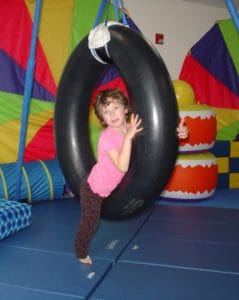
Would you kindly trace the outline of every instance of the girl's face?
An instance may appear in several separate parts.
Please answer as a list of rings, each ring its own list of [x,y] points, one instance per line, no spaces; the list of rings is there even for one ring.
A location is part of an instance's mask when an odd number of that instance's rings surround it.
[[[118,102],[117,99],[109,98],[111,99],[107,99],[111,102],[108,105],[104,106],[102,106],[101,110],[101,114],[106,125],[114,128],[121,132],[123,132],[125,131],[126,121],[126,116],[127,110],[124,106],[124,105]]]

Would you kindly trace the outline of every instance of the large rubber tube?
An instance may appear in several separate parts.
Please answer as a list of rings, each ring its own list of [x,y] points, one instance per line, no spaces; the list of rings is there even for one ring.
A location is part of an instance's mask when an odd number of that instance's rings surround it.
[[[177,154],[178,142],[176,134],[178,115],[175,93],[166,67],[159,54],[144,38],[140,33],[123,26],[115,25],[109,28],[111,37],[108,47],[111,59],[126,83],[134,109],[142,118],[144,130],[136,139],[133,151],[130,169],[120,184],[109,198],[105,199],[102,210],[102,216],[109,219],[121,219],[137,213],[152,203],[164,188],[174,167]],[[61,166],[67,182],[75,195],[79,197],[79,186],[81,181],[90,170],[95,162],[89,138],[89,104],[94,87],[105,66],[94,59],[88,48],[88,40],[86,36],[78,45],[70,57],[63,72],[59,85],[55,109],[55,128],[56,146]]]

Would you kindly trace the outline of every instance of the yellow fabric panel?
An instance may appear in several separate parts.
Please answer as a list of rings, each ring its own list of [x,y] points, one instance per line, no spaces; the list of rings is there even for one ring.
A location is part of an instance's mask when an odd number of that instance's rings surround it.
[[[17,158],[20,133],[20,120],[14,120],[3,124],[0,128],[0,141],[5,141],[4,147],[1,147],[0,156],[0,163],[15,162]],[[27,131],[26,146],[32,139],[41,127],[49,120],[53,117],[53,110],[48,111],[44,111],[37,114],[33,114],[29,116],[28,127]]]
[[[232,188],[239,188],[239,173],[230,173],[229,176],[229,187]]]
[[[235,158],[239,158],[239,142],[237,141],[233,141],[231,142],[230,153],[230,157]]]
[[[228,173],[229,171],[229,158],[227,157],[217,157],[218,173]]]
[[[42,46],[46,55],[49,66],[54,78],[57,85],[59,81],[63,68],[69,55],[69,49],[71,34],[72,16],[73,12],[74,0],[44,0],[42,2],[41,17],[39,27],[39,37]],[[35,6],[35,1],[24,0],[33,19]]]
[[[89,113],[89,120],[90,124],[92,124],[97,127],[101,129],[102,129],[102,126],[94,111],[94,110],[91,106]]]
[[[4,148],[3,146],[1,147],[0,156],[0,163],[15,162],[17,157],[18,146],[19,142],[19,128],[20,124],[19,120],[15,120],[15,121],[8,122],[6,123],[2,126],[0,126],[0,141],[5,141]]]
[[[217,124],[217,129],[218,131],[223,128],[226,127],[233,122],[238,121],[239,121],[239,110],[237,109],[228,109],[211,107],[215,113],[216,114]]]

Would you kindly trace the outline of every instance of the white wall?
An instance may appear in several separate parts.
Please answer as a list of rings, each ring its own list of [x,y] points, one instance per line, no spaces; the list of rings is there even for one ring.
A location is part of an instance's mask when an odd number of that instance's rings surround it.
[[[214,24],[217,20],[231,18],[227,9],[192,3],[182,0],[124,0],[125,7],[127,8],[131,17],[145,35],[154,43],[155,37],[155,33],[164,33],[164,45],[155,45],[167,66],[172,79],[177,79],[179,75],[184,58],[188,51]]]

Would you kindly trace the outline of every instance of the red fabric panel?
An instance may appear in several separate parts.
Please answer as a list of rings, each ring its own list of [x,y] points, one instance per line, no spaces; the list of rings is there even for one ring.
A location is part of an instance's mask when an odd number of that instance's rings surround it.
[[[8,0],[6,1],[1,1],[0,18],[0,48],[2,49],[18,63],[22,67],[26,69],[29,52],[31,43],[32,27],[32,22],[31,17],[25,4],[24,0]],[[42,48],[38,40],[36,55],[35,78],[45,89],[53,95],[57,94],[56,93],[56,86],[48,64]]]
[[[37,133],[27,146],[26,146],[24,154],[24,161],[30,161],[38,159],[43,160],[55,159],[56,154],[54,141],[53,126],[53,119],[50,119]]]
[[[210,74],[201,64],[196,61],[193,56],[189,54],[186,57],[180,74],[179,79],[188,82],[192,87],[194,89],[196,100],[203,104],[206,104],[210,106],[223,108],[227,108],[238,109],[239,107],[239,97],[229,90],[225,85]]]
[[[95,98],[99,92],[105,89],[118,89],[122,90],[128,97],[128,92],[125,83],[121,77],[118,77],[106,83],[101,85],[94,90],[92,95],[91,104],[92,106],[95,99]]]

